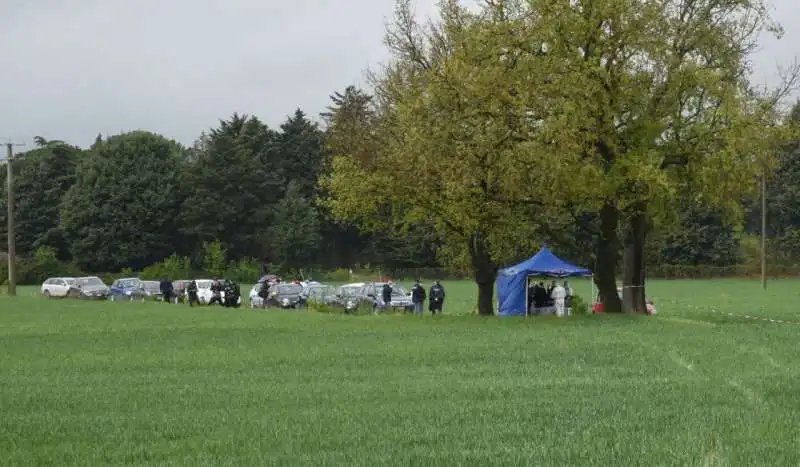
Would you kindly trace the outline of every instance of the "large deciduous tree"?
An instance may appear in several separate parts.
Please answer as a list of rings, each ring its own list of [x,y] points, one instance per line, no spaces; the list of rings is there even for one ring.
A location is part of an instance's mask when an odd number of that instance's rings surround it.
[[[767,235],[773,242],[775,251],[773,256],[784,263],[795,264],[800,256],[800,138],[800,103],[795,103],[790,114],[789,123],[793,128],[795,134],[787,144],[778,151],[776,169],[774,174],[767,179],[768,220],[767,227]],[[761,226],[761,198],[756,198],[753,203],[756,216],[754,232],[760,232]]]
[[[585,162],[605,174],[596,187],[601,199],[596,278],[609,311],[621,309],[615,293],[616,264],[620,248],[617,228],[622,230],[624,309],[636,312],[644,312],[644,242],[652,220],[676,207],[677,193],[692,192],[700,203],[737,213],[742,194],[755,188],[753,173],[759,173],[777,136],[780,102],[794,83],[797,69],[792,69],[782,86],[770,92],[759,92],[751,86],[748,63],[760,31],[777,31],[769,20],[766,1],[692,0],[581,0],[570,2],[531,0],[524,2],[486,2],[494,18],[514,18],[488,24],[510,51],[526,50],[530,43],[547,43],[546,53],[529,76],[536,81],[536,91],[552,108],[545,119],[555,139],[571,138],[581,144]]]
[[[561,194],[552,187],[557,186],[568,192],[572,181],[563,170],[570,156],[543,150],[543,141],[530,139],[538,108],[524,82],[524,71],[517,71],[501,60],[500,49],[488,54],[484,44],[490,36],[479,28],[486,18],[471,12],[452,1],[441,4],[442,23],[425,29],[416,23],[408,1],[399,3],[394,25],[388,30],[387,39],[394,60],[375,77],[376,97],[375,118],[366,149],[333,158],[332,171],[324,184],[330,193],[328,204],[337,217],[357,222],[363,227],[381,231],[393,223],[407,226],[424,221],[432,222],[444,240],[451,264],[468,263],[479,289],[477,309],[481,315],[493,315],[494,283],[499,266],[514,256],[513,246],[526,245],[529,249],[535,241],[535,224],[527,218],[526,206],[508,200],[518,200],[520,184],[537,190],[536,202],[541,216],[546,217]],[[537,167],[521,165],[536,153]],[[524,106],[518,93],[530,98]]]
[[[322,203],[323,226],[332,251],[345,253],[343,265],[355,265],[357,256],[369,264],[379,264],[388,269],[438,267],[436,251],[441,243],[432,222],[422,221],[408,228],[390,229],[363,234],[354,226],[346,222],[337,222]],[[380,148],[380,143],[376,135],[378,118],[374,106],[373,96],[354,86],[349,86],[342,92],[336,92],[331,97],[331,105],[321,115],[325,123],[326,148],[328,155],[349,157],[369,166]],[[386,224],[391,224],[391,213],[387,211]],[[322,186],[321,195],[326,196]]]
[[[112,271],[127,267],[138,270],[164,258],[180,249],[183,244],[179,231],[180,205],[185,196],[181,183],[181,169],[185,150],[178,144],[159,135],[142,131],[137,131],[114,136],[99,142],[81,158],[77,168],[76,181],[67,192],[61,205],[61,226],[69,240],[74,261],[83,269],[91,271]]]

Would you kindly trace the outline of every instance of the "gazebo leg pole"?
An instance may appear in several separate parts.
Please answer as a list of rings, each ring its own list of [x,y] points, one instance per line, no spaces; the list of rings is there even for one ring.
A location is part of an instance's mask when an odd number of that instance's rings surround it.
[[[525,308],[525,312],[524,316],[527,318],[529,315],[529,295],[530,275],[526,275],[525,290],[525,300],[524,304]]]

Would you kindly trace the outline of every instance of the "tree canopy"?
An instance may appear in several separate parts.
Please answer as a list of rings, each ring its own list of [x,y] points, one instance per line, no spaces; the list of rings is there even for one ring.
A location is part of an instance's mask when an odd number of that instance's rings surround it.
[[[67,191],[60,209],[61,225],[70,243],[71,252],[80,267],[90,270],[116,270],[127,266],[140,269],[173,253],[180,247],[178,218],[184,193],[181,186],[181,169],[183,161],[183,147],[170,140],[149,132],[138,131],[114,136],[100,143],[82,157],[76,169],[75,182]]]
[[[374,77],[378,104],[365,115],[377,115],[374,122],[362,121],[359,131],[371,146],[334,159],[329,185],[333,212],[341,218],[369,224],[381,218],[380,210],[386,208],[407,222],[432,217],[447,240],[460,242],[472,265],[480,289],[479,310],[491,314],[491,282],[503,258],[499,246],[544,235],[540,219],[568,206],[573,210],[599,212],[596,259],[598,283],[609,310],[619,310],[616,291],[616,264],[624,250],[624,303],[629,311],[644,311],[645,240],[654,222],[674,216],[679,206],[679,193],[691,192],[695,202],[734,215],[742,214],[739,199],[755,189],[753,174],[764,170],[782,133],[780,103],[797,79],[793,68],[780,88],[762,92],[751,85],[748,64],[760,31],[779,32],[770,21],[765,2],[730,2],[721,0],[661,1],[594,0],[568,3],[536,0],[525,2],[488,2],[471,11],[450,0],[440,4],[441,21],[426,28],[416,23],[409,1],[399,1],[395,21],[386,34],[393,61]],[[370,164],[357,154],[371,154]]]

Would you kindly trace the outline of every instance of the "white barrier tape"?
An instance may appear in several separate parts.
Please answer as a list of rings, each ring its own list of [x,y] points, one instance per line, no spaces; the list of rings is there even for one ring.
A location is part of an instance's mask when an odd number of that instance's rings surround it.
[[[728,312],[724,312],[720,311],[715,308],[706,309],[702,309],[689,305],[690,308],[696,311],[707,311],[716,314],[734,318],[740,318],[759,321],[772,323],[777,324],[787,324],[800,325],[800,322],[787,320],[769,318],[760,316],[742,315],[734,313]]]

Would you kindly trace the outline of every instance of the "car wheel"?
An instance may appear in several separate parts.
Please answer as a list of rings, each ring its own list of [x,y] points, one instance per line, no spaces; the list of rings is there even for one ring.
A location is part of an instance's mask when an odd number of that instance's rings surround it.
[[[46,289],[43,293],[42,292],[43,297],[48,299],[52,297],[51,296],[50,291]]]

